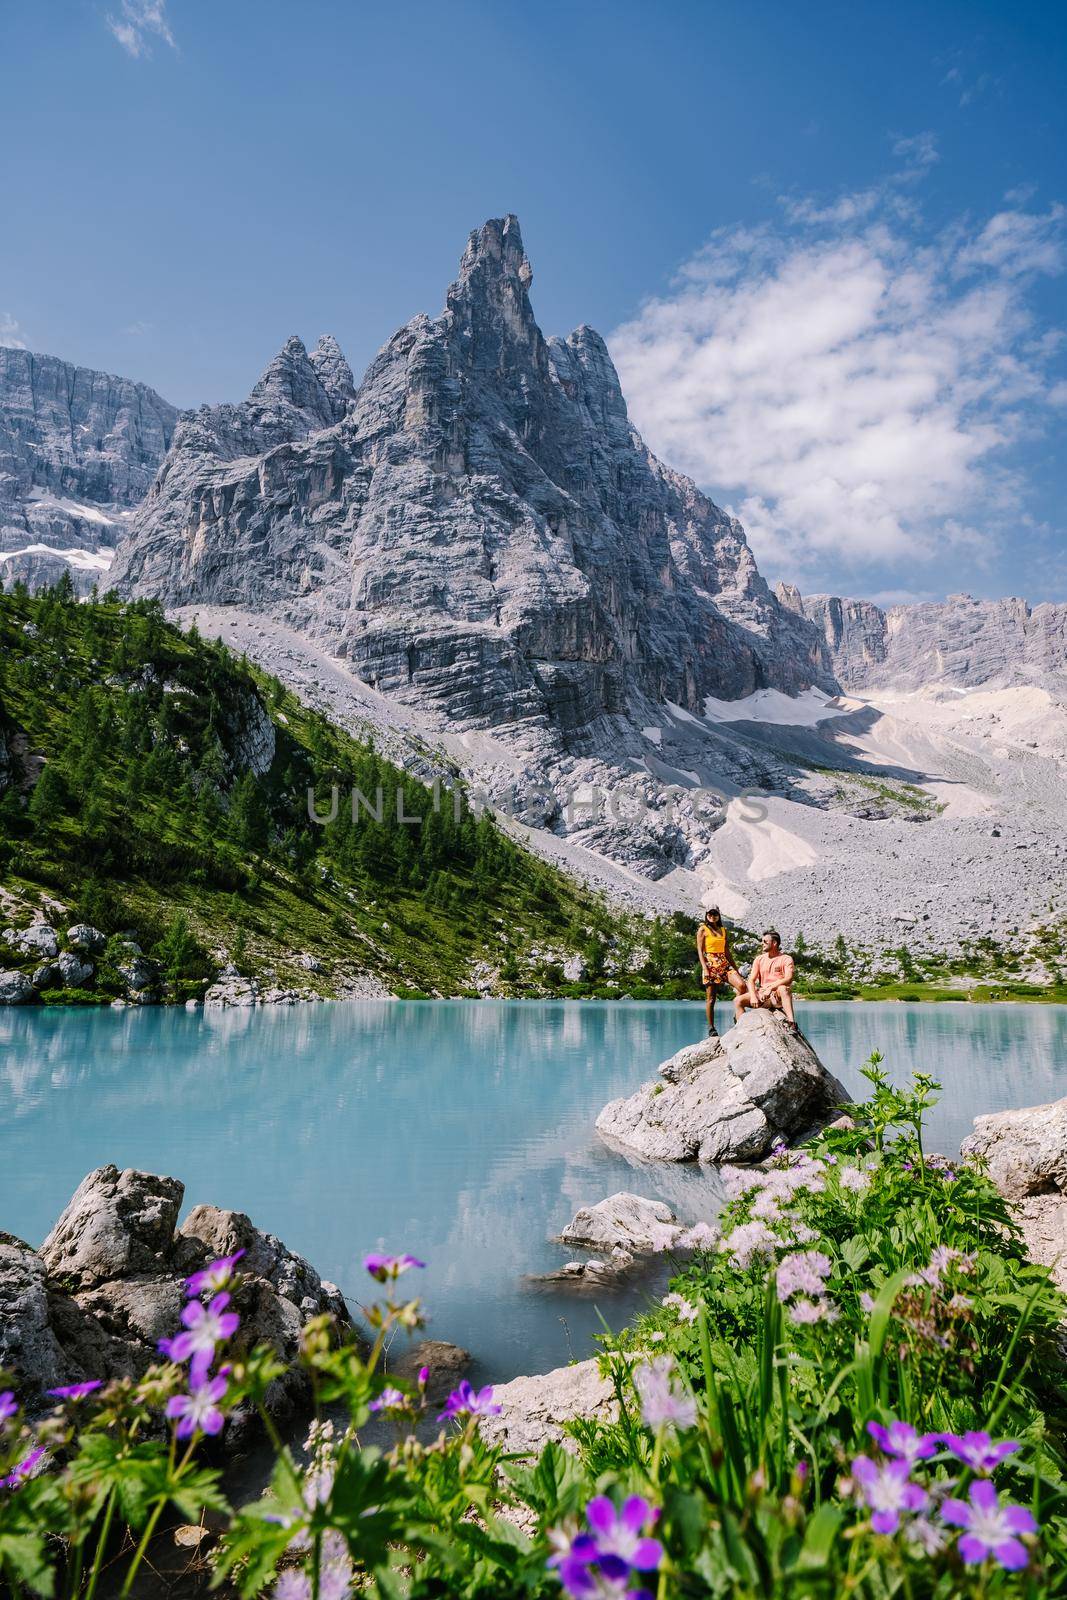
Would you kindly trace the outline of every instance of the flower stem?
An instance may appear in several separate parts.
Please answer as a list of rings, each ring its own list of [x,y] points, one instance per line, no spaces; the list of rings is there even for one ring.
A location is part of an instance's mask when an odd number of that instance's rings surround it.
[[[98,1538],[87,1592],[85,1600],[94,1600],[95,1593],[104,1552],[113,1519],[117,1495],[117,1490],[113,1487],[109,1494],[105,1510],[103,1522]]]

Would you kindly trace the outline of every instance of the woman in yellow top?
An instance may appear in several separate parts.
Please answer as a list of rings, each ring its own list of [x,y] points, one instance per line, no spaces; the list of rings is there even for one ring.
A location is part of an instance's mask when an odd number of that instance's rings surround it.
[[[714,1012],[718,989],[724,982],[729,982],[736,994],[745,989],[745,983],[733,960],[729,947],[729,937],[718,907],[713,905],[707,909],[697,932],[697,946],[706,998],[706,1011],[709,1037],[717,1037]]]

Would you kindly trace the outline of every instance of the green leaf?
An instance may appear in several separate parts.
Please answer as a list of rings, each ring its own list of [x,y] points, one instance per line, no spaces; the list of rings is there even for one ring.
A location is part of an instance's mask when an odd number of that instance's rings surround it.
[[[42,1533],[0,1533],[0,1574],[6,1569],[13,1573],[19,1581],[36,1594],[49,1597],[54,1593],[55,1573],[49,1562],[46,1540]]]
[[[843,1521],[844,1513],[840,1506],[824,1503],[818,1509],[808,1524],[802,1548],[795,1563],[798,1569],[811,1570],[825,1566],[829,1560],[838,1531]]]

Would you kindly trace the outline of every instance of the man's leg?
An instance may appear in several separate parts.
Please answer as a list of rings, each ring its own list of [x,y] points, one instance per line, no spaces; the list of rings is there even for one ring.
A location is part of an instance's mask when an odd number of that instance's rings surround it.
[[[734,1005],[735,1015],[735,1021],[739,1021],[746,1007],[753,1007],[759,1004],[757,997],[750,986],[736,993]]]
[[[792,993],[792,985],[788,983],[782,983],[777,989],[777,998],[788,1023],[795,1029],[796,1025],[794,1005]]]

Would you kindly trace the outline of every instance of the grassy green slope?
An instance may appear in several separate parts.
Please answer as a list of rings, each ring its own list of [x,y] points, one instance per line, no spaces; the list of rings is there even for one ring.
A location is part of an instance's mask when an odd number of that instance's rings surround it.
[[[612,912],[598,897],[514,844],[487,815],[456,814],[447,791],[438,809],[429,788],[336,728],[222,646],[174,628],[154,603],[122,604],[110,598],[80,604],[62,589],[32,597],[18,590],[0,596],[0,884],[4,894],[3,923],[20,923],[44,910],[60,929],[76,916],[115,936],[130,931],[158,966],[157,997],[176,1000],[199,994],[228,958],[244,974],[303,991],[334,995],[365,974],[400,993],[692,993],[694,960],[690,922],[654,923]],[[84,991],[49,998],[107,998],[122,991],[116,944]],[[333,783],[341,790],[337,820],[323,828],[307,816],[309,786],[325,810]],[[354,825],[346,802],[354,785],[374,803],[380,787],[384,801],[380,824],[363,811]],[[583,981],[567,984],[563,963],[580,953]],[[416,827],[397,822],[396,791],[401,791],[404,816],[422,818]]]

